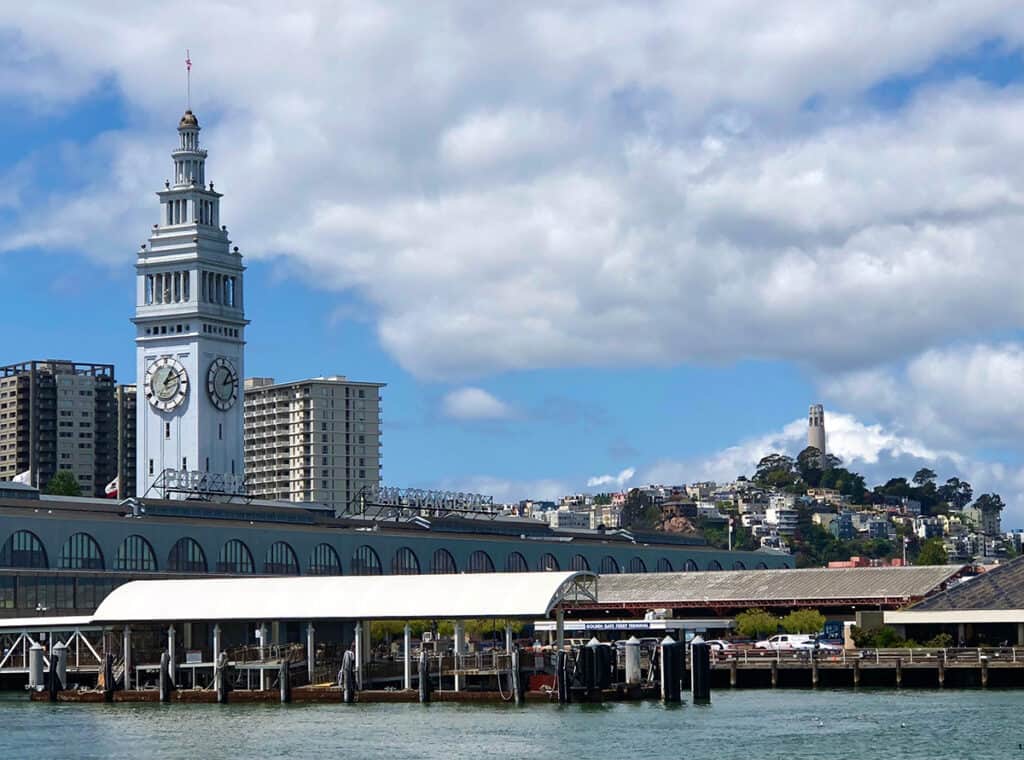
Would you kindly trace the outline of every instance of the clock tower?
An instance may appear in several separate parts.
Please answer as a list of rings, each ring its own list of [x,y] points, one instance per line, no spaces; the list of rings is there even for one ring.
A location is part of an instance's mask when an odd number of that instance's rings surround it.
[[[141,246],[137,259],[137,292],[135,317],[137,353],[137,495],[164,496],[161,486],[149,493],[154,483],[195,486],[207,480],[230,492],[240,491],[243,483],[243,385],[245,328],[242,259],[237,246],[231,246],[226,226],[221,225],[219,203],[221,196],[205,178],[206,151],[199,144],[200,124],[191,110],[186,110],[178,125],[178,144],[172,152],[174,175],[157,194],[160,204],[159,224],[154,224],[148,243]]]

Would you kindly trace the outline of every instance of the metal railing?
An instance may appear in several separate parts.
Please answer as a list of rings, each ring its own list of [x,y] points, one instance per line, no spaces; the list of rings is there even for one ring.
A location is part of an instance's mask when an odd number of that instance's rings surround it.
[[[771,662],[794,664],[805,664],[811,662],[849,664],[855,662],[880,664],[925,664],[936,662],[965,665],[992,662],[1024,665],[1024,648],[1010,647],[966,647],[962,648],[868,648],[835,650],[821,649],[763,649],[751,648],[724,650],[712,650],[712,664],[726,664],[734,662],[746,665]]]

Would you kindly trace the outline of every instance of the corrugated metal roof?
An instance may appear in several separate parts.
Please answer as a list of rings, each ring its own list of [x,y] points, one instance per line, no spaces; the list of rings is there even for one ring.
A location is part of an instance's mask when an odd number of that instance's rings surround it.
[[[537,572],[485,574],[365,576],[326,576],[254,578],[214,578],[136,581],[118,587],[104,599],[91,620],[98,623],[183,621],[274,620],[323,620],[440,619],[500,617],[545,617],[577,579],[594,578],[590,572]]]
[[[601,575],[598,589],[599,604],[648,604],[652,606],[675,606],[755,601],[826,600],[919,599],[937,590],[963,568],[956,566],[922,566],[918,567],[851,568],[833,569],[820,568],[806,569]]]
[[[1024,610],[1024,557],[997,566],[978,576],[950,588],[945,592],[914,606],[913,611],[986,610]]]

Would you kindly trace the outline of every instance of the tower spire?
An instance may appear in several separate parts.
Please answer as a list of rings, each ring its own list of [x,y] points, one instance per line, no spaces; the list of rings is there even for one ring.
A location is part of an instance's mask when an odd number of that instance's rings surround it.
[[[190,57],[190,52],[187,48],[185,61],[186,67],[186,106],[187,110],[191,110],[190,85],[191,70],[192,64]]]

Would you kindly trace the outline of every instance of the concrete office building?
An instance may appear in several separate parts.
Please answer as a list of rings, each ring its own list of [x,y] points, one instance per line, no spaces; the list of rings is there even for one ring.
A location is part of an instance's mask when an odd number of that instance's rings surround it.
[[[136,496],[136,462],[137,452],[136,439],[137,385],[118,385],[115,393],[117,412],[117,469],[118,499]]]
[[[99,496],[116,472],[117,436],[114,367],[108,364],[79,363],[65,360],[28,361],[0,368],[0,480],[11,480],[26,473],[30,485],[43,489],[59,470],[70,470],[75,476],[84,496]]]
[[[809,416],[808,438],[807,445],[818,449],[821,453],[821,462],[823,468],[826,462],[826,443],[825,422],[823,405],[818,404],[810,405]]]
[[[271,378],[249,378],[245,382],[244,427],[244,452],[248,491],[251,496],[300,502],[317,502],[333,507],[337,514],[354,510],[364,487],[379,487],[381,472],[381,431],[380,390],[384,384],[351,381],[340,375],[279,384]]]

